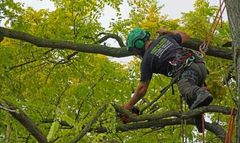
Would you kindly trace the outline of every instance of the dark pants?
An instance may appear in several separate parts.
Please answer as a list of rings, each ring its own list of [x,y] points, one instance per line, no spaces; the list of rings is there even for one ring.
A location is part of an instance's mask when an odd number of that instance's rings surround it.
[[[204,82],[208,73],[206,68],[203,63],[192,63],[192,65],[185,70],[180,77],[179,81],[177,83],[179,90],[189,107],[190,108],[193,103],[199,95],[204,94],[211,94],[203,87],[204,83]]]

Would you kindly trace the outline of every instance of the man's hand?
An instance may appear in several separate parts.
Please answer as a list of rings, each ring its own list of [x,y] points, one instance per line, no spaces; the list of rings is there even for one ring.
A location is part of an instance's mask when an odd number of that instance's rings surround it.
[[[130,106],[127,102],[127,104],[124,104],[122,107],[123,109],[131,111],[131,109],[134,107]]]
[[[171,31],[163,29],[159,28],[161,29],[159,29],[155,32],[158,34],[158,37],[166,34],[180,34],[182,41],[181,39],[181,43],[184,43],[188,41],[190,37],[189,36],[188,34],[182,31],[176,30]]]
[[[133,112],[133,108],[135,111],[136,107],[133,106],[145,95],[148,88],[148,87],[150,80],[148,81],[140,81],[140,82],[133,96],[129,101],[129,102],[123,105],[122,108],[128,110],[134,114],[136,112]],[[126,117],[126,116],[122,118],[123,120],[123,122],[129,122],[129,121]],[[137,115],[139,115],[139,108],[138,111]]]
[[[119,115],[120,119],[122,122],[123,123],[125,124],[129,122],[129,120],[127,116],[123,114],[120,113]],[[124,104],[122,107],[123,109],[131,111],[131,107],[132,108],[129,104]]]
[[[139,108],[134,106],[132,107],[131,107],[126,104],[125,104],[121,107],[124,109],[129,110],[132,114],[137,115],[141,114],[140,113],[140,112]],[[125,124],[129,122],[130,122],[128,117],[127,116],[123,114],[119,114],[119,116],[122,122]]]

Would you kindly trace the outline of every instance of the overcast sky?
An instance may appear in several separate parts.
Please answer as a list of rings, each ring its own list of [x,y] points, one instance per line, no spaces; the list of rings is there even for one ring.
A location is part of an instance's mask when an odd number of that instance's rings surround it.
[[[159,5],[164,5],[164,7],[162,9],[162,14],[170,16],[168,17],[170,18],[177,18],[181,17],[181,13],[184,12],[188,12],[192,10],[193,10],[194,0],[158,0]],[[29,7],[28,6],[32,7],[37,10],[42,9],[48,9],[51,11],[55,9],[54,6],[54,4],[48,0],[13,0],[15,1],[24,3],[25,7]],[[105,8],[103,17],[100,20],[102,23],[104,27],[108,27],[110,22],[112,18],[114,18],[116,13],[115,12],[111,7],[107,6]],[[130,9],[125,0],[125,1],[121,7],[122,13],[122,17],[127,19]],[[209,0],[211,5],[219,5],[219,0]],[[225,12],[224,17],[226,20],[226,14]]]
[[[161,11],[163,15],[167,15],[172,19],[176,18],[180,18],[182,12],[188,12],[193,10],[194,8],[194,0],[158,0],[159,5],[164,5],[164,6]],[[53,11],[55,8],[53,3],[48,0],[14,0],[15,2],[19,2],[24,3],[24,6],[27,7],[32,7],[37,10],[42,9],[49,9],[47,10]],[[109,6],[106,6],[104,10],[103,16],[100,18],[100,22],[101,22],[103,27],[108,28],[110,21],[111,23],[112,18],[116,18],[115,17],[116,12]],[[125,2],[121,6],[120,8],[122,12],[122,18],[126,19],[128,16],[130,9],[128,5],[127,4],[126,0],[124,0]],[[211,5],[219,5],[219,0],[209,0]],[[118,58],[117,57],[117,61],[123,62],[128,61],[129,57],[127,58]],[[223,17],[226,21],[227,18],[226,11],[223,16]],[[112,41],[113,43],[114,46],[116,43]],[[116,58],[112,58],[115,59],[116,59]]]

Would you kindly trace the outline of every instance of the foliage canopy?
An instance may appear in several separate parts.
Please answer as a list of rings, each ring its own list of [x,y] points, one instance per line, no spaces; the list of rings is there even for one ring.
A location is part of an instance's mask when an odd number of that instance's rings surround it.
[[[6,100],[11,102],[27,114],[38,126],[47,137],[48,141],[65,142],[72,140],[80,133],[82,129],[93,117],[100,108],[106,103],[115,102],[121,104],[128,100],[138,82],[139,76],[139,60],[136,58],[127,65],[123,65],[109,60],[108,57],[98,54],[76,53],[70,50],[42,49],[28,43],[6,38],[1,42],[0,49],[0,100]],[[78,43],[83,43],[94,44],[98,41],[100,32],[112,33],[117,34],[125,40],[128,31],[134,27],[141,27],[146,29],[155,37],[155,31],[161,27],[171,30],[179,29],[187,32],[193,37],[198,38],[203,40],[206,36],[217,7],[210,6],[208,2],[204,0],[196,0],[194,12],[184,13],[180,19],[170,19],[166,16],[161,14],[161,7],[156,0],[128,0],[127,2],[131,10],[129,14],[129,19],[122,19],[120,6],[124,0],[81,0],[77,1],[67,0],[51,0],[55,5],[56,9],[53,11],[42,9],[37,11],[30,7],[24,8],[21,3],[17,3],[12,0],[5,0],[0,3],[0,21],[5,21],[5,27],[24,32],[43,38],[58,40],[65,40]],[[163,143],[181,142],[180,134],[180,126],[173,126],[162,129],[144,129],[135,131],[123,132],[116,132],[115,128],[118,123],[113,106],[109,105],[106,110],[92,127],[93,128],[105,126],[108,129],[108,133],[101,133],[91,132],[82,138],[81,142],[126,142],[130,143],[139,142],[165,142]],[[223,85],[222,81],[228,73],[228,70],[232,63],[226,60],[210,57],[206,57],[206,61],[210,74],[207,82],[211,93],[214,95],[214,104],[221,105],[233,106],[231,90],[235,87],[234,82],[229,82],[229,86]],[[0,110],[0,142],[4,141],[15,142],[35,142],[35,139],[14,119],[5,110]],[[179,92],[172,96],[169,92],[157,102],[161,107],[158,112],[173,110],[179,111],[180,103]],[[169,79],[156,75],[151,83],[146,98],[150,100],[157,96],[161,88],[169,83]],[[117,13],[115,21],[111,21],[110,28],[102,27],[99,19],[103,14],[103,10],[106,5],[111,6]],[[213,43],[220,46],[230,39],[229,32],[228,23],[224,21],[221,28],[217,29]],[[193,126],[187,126],[186,133],[188,140],[196,142],[201,140]],[[208,114],[209,120],[222,123],[223,127],[226,128],[226,117],[219,114]],[[207,133],[207,140],[214,142],[221,142],[213,134]],[[67,125],[60,124],[64,121]],[[139,107],[144,106],[139,103]]]

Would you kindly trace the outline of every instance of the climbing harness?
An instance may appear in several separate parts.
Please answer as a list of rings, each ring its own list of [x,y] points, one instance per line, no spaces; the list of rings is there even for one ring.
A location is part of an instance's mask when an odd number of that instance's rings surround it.
[[[232,135],[234,127],[234,122],[235,116],[233,115],[234,107],[233,109],[232,107],[231,112],[228,122],[228,129],[226,134],[225,141],[224,143],[231,143]]]
[[[187,52],[187,54],[180,57],[178,57],[179,55],[175,56],[177,57],[177,60],[169,61],[169,63],[173,66],[177,67],[178,68],[174,69],[168,73],[169,78],[170,77],[173,77],[171,81],[166,87],[161,90],[159,95],[153,100],[144,107],[142,109],[140,112],[140,114],[143,114],[144,111],[151,106],[160,98],[167,92],[170,87],[172,87],[172,94],[174,94],[173,84],[177,82],[179,79],[182,73],[187,67],[192,66],[190,65],[194,62],[195,58],[193,54],[194,53],[188,54]],[[181,62],[181,65],[178,67],[179,62]],[[187,51],[190,52],[192,51]]]
[[[195,59],[195,57],[194,57],[192,52],[188,51],[188,54],[184,55],[184,56],[179,54],[178,52],[176,55],[177,59],[176,60],[172,60],[168,62],[174,67],[176,67],[178,68],[175,68],[172,70],[168,72],[168,76],[171,77],[175,77],[178,73],[178,72],[187,67],[190,66]],[[180,63],[181,66],[179,67],[177,67]]]
[[[220,6],[215,17],[210,29],[206,39],[199,47],[199,50],[204,56],[205,54],[208,50],[208,47],[213,38],[213,35],[216,29],[216,28],[221,20],[222,19],[222,15],[225,9],[225,5],[224,1],[221,2],[220,0]]]

